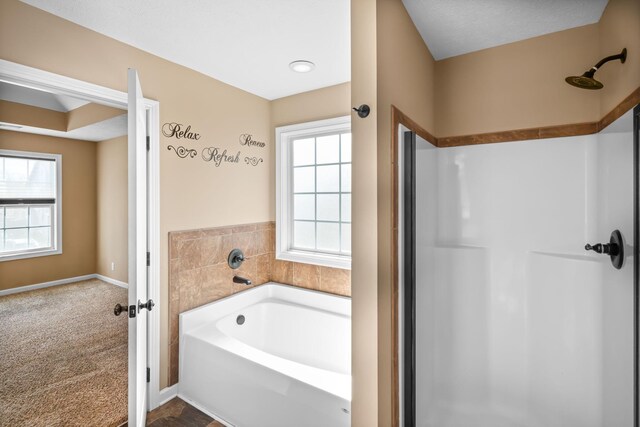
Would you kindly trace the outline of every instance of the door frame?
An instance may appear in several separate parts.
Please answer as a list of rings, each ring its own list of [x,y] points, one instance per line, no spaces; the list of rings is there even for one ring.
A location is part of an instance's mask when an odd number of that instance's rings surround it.
[[[148,203],[147,208],[148,242],[138,242],[142,245],[147,245],[150,253],[150,264],[148,272],[148,297],[156,303],[156,309],[149,312],[147,336],[148,360],[151,375],[148,385],[148,410],[156,408],[161,402],[161,392],[159,388],[160,360],[160,309],[162,305],[160,290],[160,163],[160,102],[144,97],[144,105],[147,111],[148,127],[150,142],[147,159],[138,159],[138,162],[148,162],[148,200],[140,200],[141,203]],[[92,102],[126,110],[128,106],[128,93],[124,92],[31,67],[0,59],[0,81],[44,91],[86,99]],[[128,72],[124,68],[123,77]]]

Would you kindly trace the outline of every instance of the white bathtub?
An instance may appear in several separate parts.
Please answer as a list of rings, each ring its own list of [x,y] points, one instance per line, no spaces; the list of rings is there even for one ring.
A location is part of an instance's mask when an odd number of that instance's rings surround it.
[[[227,425],[239,427],[345,427],[350,426],[351,380],[351,299],[273,283],[269,283],[180,314],[179,396]],[[238,324],[237,318],[244,315],[244,324]]]

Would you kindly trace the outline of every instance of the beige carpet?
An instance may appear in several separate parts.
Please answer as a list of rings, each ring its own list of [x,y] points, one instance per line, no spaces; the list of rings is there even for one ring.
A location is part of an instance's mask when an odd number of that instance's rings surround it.
[[[119,317],[114,316],[113,309],[116,303],[127,303],[127,290],[98,280],[90,280],[67,285],[0,297],[0,426],[64,426],[103,427],[116,426],[127,420],[127,320],[125,312]]]

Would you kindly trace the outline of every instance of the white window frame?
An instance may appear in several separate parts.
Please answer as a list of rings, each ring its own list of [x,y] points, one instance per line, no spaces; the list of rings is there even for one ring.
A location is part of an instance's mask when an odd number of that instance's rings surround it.
[[[62,159],[62,155],[57,154],[22,151],[8,150],[0,149],[0,156],[52,160],[55,162],[56,174],[56,201],[54,213],[54,218],[52,218],[52,225],[55,229],[53,233],[53,243],[52,248],[40,249],[27,249],[19,251],[10,252],[5,254],[0,254],[0,262],[22,259],[62,254]]]
[[[303,251],[290,248],[293,235],[293,223],[292,212],[293,208],[292,171],[292,141],[301,137],[319,134],[337,133],[346,131],[351,132],[351,116],[344,116],[335,118],[284,126],[276,128],[276,240],[276,259],[282,260],[351,270],[351,256],[312,251]]]

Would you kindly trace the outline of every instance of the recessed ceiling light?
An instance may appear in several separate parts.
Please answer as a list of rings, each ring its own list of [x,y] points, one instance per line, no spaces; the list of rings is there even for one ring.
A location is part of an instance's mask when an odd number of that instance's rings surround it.
[[[290,63],[289,66],[293,71],[300,73],[306,73],[311,71],[315,68],[315,64],[309,61],[303,60],[298,60]]]

